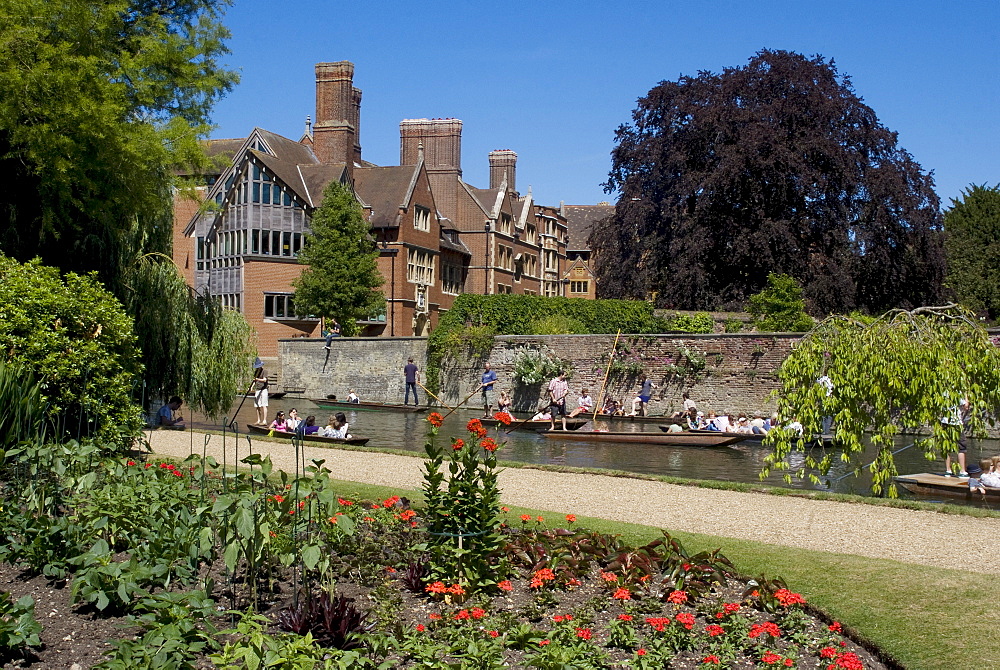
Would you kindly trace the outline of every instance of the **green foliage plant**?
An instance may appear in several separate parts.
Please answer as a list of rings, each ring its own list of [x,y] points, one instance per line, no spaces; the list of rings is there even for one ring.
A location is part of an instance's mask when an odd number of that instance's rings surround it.
[[[858,461],[868,438],[879,450],[871,465],[873,491],[896,497],[894,478],[898,473],[892,450],[895,435],[923,430],[913,441],[930,461],[956,452],[962,427],[946,422],[964,397],[971,404],[967,428],[973,436],[984,436],[1000,402],[1000,352],[978,319],[966,309],[952,305],[942,307],[924,307],[909,311],[895,310],[867,323],[840,316],[827,318],[799,342],[779,368],[778,413],[784,422],[797,417],[807,435],[820,433],[822,417],[833,416],[835,423],[835,439],[840,449],[837,459],[853,465],[856,473],[864,466]],[[806,441],[783,429],[770,433],[765,443],[771,447],[762,475],[773,470],[784,471],[789,482],[792,475],[817,481],[829,472],[835,457],[831,452],[805,453],[802,465],[793,469],[790,463],[791,452],[808,452]],[[834,386],[830,395],[817,381],[825,373]]]
[[[546,335],[583,334],[587,333],[585,326],[578,320],[563,314],[553,314],[534,321],[530,326],[531,334]]]
[[[453,357],[458,357],[465,352],[477,357],[482,357],[487,355],[493,346],[494,338],[497,332],[492,326],[478,326],[468,325],[458,329],[449,331],[441,343],[442,353]]]
[[[338,182],[331,182],[324,191],[322,204],[313,214],[299,259],[300,263],[308,266],[293,284],[296,290],[295,304],[298,315],[312,315],[335,319],[340,325],[345,336],[355,335],[360,330],[356,322],[384,310],[385,298],[379,289],[384,282],[377,266],[378,251],[370,235],[370,227],[356,198],[349,188]]]
[[[714,321],[711,315],[706,312],[698,312],[694,314],[675,314],[665,319],[663,327],[663,332],[680,332],[696,334],[705,334],[714,332]]]
[[[533,324],[551,316],[565,317],[582,325],[584,333],[592,334],[625,333],[657,333],[663,331],[663,321],[654,317],[652,305],[645,301],[615,300],[590,300],[571,298],[500,294],[496,295],[463,294],[457,297],[449,311],[445,314],[429,337],[426,370],[429,388],[433,391],[438,390],[441,363],[446,354],[453,352],[454,333],[470,327],[489,327],[496,335],[533,335]]]
[[[534,386],[554,378],[561,372],[565,371],[568,378],[572,376],[573,368],[572,363],[561,359],[548,352],[521,351],[514,359],[513,372],[513,379],[519,384],[525,386]]]
[[[47,424],[46,409],[43,399],[41,386],[30,373],[21,372],[16,365],[0,362],[0,465],[4,462],[6,452],[22,442],[37,443],[43,440],[46,433]]]
[[[946,285],[953,290],[957,300],[975,312],[985,312],[992,321],[1000,317],[1000,282],[995,271],[1000,263],[1000,184],[989,187],[982,185],[973,185],[962,192],[960,199],[953,199],[950,208],[944,213],[945,245],[948,260]]]
[[[22,264],[0,256],[0,345],[6,353],[6,360],[38,379],[51,420],[59,423],[56,439],[79,434],[93,436],[111,448],[121,447],[121,435],[137,434],[141,422],[139,410],[131,397],[141,367],[132,322],[118,301],[92,276],[82,276],[70,273],[61,278],[58,270],[43,265],[36,260]]]
[[[744,325],[742,321],[736,318],[731,318],[726,319],[724,323],[724,332],[729,333],[738,333],[743,331]]]
[[[27,647],[38,647],[41,643],[39,635],[43,629],[34,616],[35,604],[34,599],[27,595],[23,596],[16,601],[12,600],[9,593],[0,593],[0,652],[7,656],[11,651],[21,650]]]
[[[500,533],[500,494],[496,456],[497,444],[477,418],[468,422],[469,439],[452,438],[449,445],[443,447],[437,438],[441,415],[433,413],[429,416],[430,434],[425,446],[426,457],[423,490],[425,503],[424,520],[428,537],[425,549],[429,556],[430,580],[460,586],[451,593],[458,596],[494,589],[506,569],[498,554],[502,544]]]
[[[754,326],[758,332],[808,332],[816,323],[805,311],[805,305],[802,295],[802,289],[794,278],[788,275],[768,273],[767,287],[760,292],[750,297],[747,310],[754,318]]]

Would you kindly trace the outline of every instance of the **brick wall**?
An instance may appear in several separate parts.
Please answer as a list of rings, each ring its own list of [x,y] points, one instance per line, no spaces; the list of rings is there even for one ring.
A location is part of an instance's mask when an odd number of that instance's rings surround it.
[[[688,390],[700,409],[727,412],[771,412],[774,406],[767,396],[778,385],[774,372],[800,337],[796,334],[716,334],[677,336],[621,336],[619,347],[629,349],[627,359],[638,360],[656,385],[650,406],[652,414],[669,413],[681,408],[681,393]],[[401,402],[405,387],[401,369],[411,355],[423,372],[426,355],[426,338],[400,338],[384,339],[344,338],[335,341],[327,361],[322,339],[281,340],[279,344],[282,384],[306,387],[306,397],[321,397],[331,393],[344,397],[351,387],[365,400]],[[546,382],[536,387],[518,388],[513,383],[514,362],[522,351],[544,352],[572,362],[574,373],[570,383],[572,404],[583,386],[588,387],[596,401],[604,376],[602,358],[612,349],[614,335],[571,335],[563,336],[498,336],[489,357],[464,356],[446,359],[441,370],[441,399],[455,405],[477,387],[483,364],[488,359],[497,373],[500,386],[514,389],[516,407],[522,411],[543,403]],[[705,359],[704,371],[677,376],[674,372],[682,347]],[[606,394],[629,402],[637,389],[637,377],[611,378]]]
[[[362,400],[381,402],[403,402],[405,388],[403,369],[408,357],[412,357],[421,370],[421,382],[425,381],[423,370],[426,355],[427,337],[397,337],[393,338],[334,338],[329,352],[325,351],[323,339],[286,339],[278,342],[280,365],[280,386],[305,387],[304,397],[323,397],[335,393],[339,399],[345,399],[352,387]],[[422,401],[425,393],[418,389]]]

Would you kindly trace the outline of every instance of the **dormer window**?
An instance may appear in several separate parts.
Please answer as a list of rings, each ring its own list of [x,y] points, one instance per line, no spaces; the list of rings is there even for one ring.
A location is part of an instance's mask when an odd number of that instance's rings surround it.
[[[420,206],[414,206],[414,227],[416,230],[425,231],[425,232],[430,230],[430,210]]]

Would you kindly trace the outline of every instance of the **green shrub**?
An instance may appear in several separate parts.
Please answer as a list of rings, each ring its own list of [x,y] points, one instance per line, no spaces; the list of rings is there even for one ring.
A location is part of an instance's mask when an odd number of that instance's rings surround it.
[[[58,420],[63,433],[70,435],[78,433],[103,438],[109,443],[123,434],[136,433],[141,425],[139,408],[133,403],[131,396],[140,367],[132,323],[119,302],[92,276],[82,276],[71,273],[61,278],[57,269],[41,265],[37,260],[22,264],[0,256],[0,345],[8,360],[38,378],[44,402],[48,403],[50,417]]]
[[[726,319],[724,323],[724,332],[729,333],[737,333],[742,332],[743,328],[743,322],[740,320],[732,317]]]
[[[694,314],[677,314],[670,317],[665,320],[664,331],[684,332],[686,333],[701,334],[712,333],[714,330],[714,321],[711,315],[706,312],[699,312]]]
[[[544,353],[524,351],[515,358],[513,376],[514,380],[521,385],[530,386],[538,384],[555,377],[562,371],[566,372],[569,378],[572,373],[572,363]]]
[[[553,314],[534,321],[530,326],[532,334],[543,335],[586,334],[587,332],[583,324],[578,320],[562,314]]]
[[[31,596],[24,596],[13,602],[9,593],[0,593],[0,651],[16,650],[27,646],[36,647],[41,645],[39,635],[43,629],[34,616],[35,603]]]
[[[43,401],[40,384],[35,380],[33,375],[20,371],[14,366],[0,362],[0,463],[3,463],[7,451],[22,442],[39,442],[45,433],[45,405]]]
[[[750,298],[747,310],[753,316],[756,329],[763,332],[806,332],[812,329],[816,322],[804,311],[805,304],[802,298],[802,289],[794,278],[788,275],[770,273],[768,277],[768,287]]]

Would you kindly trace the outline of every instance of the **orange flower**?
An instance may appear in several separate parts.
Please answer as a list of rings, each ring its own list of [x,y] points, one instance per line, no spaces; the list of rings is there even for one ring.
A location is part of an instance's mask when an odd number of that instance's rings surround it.
[[[498,588],[504,591],[509,592],[513,590],[513,586],[509,580],[504,580],[497,584]]]
[[[465,593],[464,589],[458,584],[454,584],[446,590],[447,592],[454,595],[464,595]]]
[[[615,592],[612,597],[613,599],[626,600],[631,600],[631,593],[628,588],[620,587]]]
[[[460,438],[455,438],[453,444],[453,450],[457,451],[461,450],[465,445],[464,441]]]
[[[437,412],[433,412],[427,417],[427,421],[434,427],[440,427],[443,422],[443,416]]]
[[[667,597],[668,602],[680,605],[687,601],[688,597],[685,591],[679,590],[673,590]]]
[[[526,514],[522,514],[520,517],[521,521],[526,523],[530,521],[531,521],[532,517],[530,515]]]
[[[511,425],[511,418],[509,414],[505,412],[498,412],[493,415],[494,419],[505,425]]]
[[[567,523],[571,524],[576,522],[577,520],[576,516],[572,514],[567,514],[565,518],[566,518]]]
[[[477,434],[479,430],[483,428],[481,421],[478,419],[474,418],[467,423],[467,430],[471,433]]]
[[[424,590],[429,593],[446,593],[448,588],[444,586],[443,582],[438,581],[428,585]]]
[[[487,451],[491,452],[495,452],[498,447],[497,443],[491,438],[486,438],[481,441],[480,445]]]

